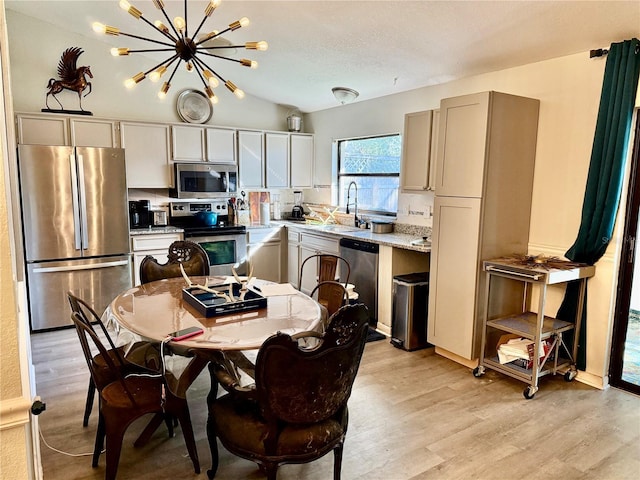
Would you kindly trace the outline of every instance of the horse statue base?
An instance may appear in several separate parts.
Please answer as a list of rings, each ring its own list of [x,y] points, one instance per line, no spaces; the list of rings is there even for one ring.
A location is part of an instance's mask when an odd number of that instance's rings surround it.
[[[57,109],[43,108],[42,107],[41,112],[50,113],[63,114],[67,114],[91,116],[93,115],[93,113],[89,111],[81,110],[75,110]]]

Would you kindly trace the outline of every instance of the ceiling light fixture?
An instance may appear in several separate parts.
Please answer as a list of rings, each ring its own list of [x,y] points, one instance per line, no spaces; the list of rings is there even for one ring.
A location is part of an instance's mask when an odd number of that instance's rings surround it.
[[[342,104],[350,103],[356,99],[360,95],[357,91],[349,88],[343,87],[333,87],[332,91],[336,99]]]
[[[220,4],[222,0],[210,0],[204,11],[204,16],[193,35],[189,36],[187,20],[187,0],[184,0],[184,17],[177,17],[171,22],[165,10],[163,0],[152,0],[155,7],[161,11],[169,26],[159,21],[152,23],[144,17],[142,12],[125,0],[120,0],[119,6],[137,19],[144,21],[162,35],[164,41],[148,38],[123,32],[117,28],[96,22],[93,25],[93,30],[99,33],[115,36],[121,35],[157,44],[164,48],[134,50],[127,48],[111,48],[111,54],[115,56],[126,56],[132,53],[155,52],[174,52],[167,59],[145,72],[140,72],[125,81],[126,88],[132,88],[147,77],[153,82],[157,82],[175,62],[175,65],[168,79],[162,86],[157,96],[161,99],[165,97],[171,85],[172,80],[181,62],[185,61],[186,71],[196,71],[204,86],[206,93],[212,103],[218,103],[218,97],[212,92],[221,82],[238,98],[244,98],[244,92],[232,82],[222,77],[202,59],[202,55],[238,63],[243,66],[255,69],[258,65],[256,61],[245,59],[238,60],[211,53],[210,50],[236,48],[244,48],[248,50],[266,51],[269,45],[265,41],[247,42],[243,45],[203,45],[208,41],[217,38],[230,31],[234,31],[249,24],[249,20],[245,17],[232,23],[226,29],[219,31],[215,30],[197,37],[206,21]]]

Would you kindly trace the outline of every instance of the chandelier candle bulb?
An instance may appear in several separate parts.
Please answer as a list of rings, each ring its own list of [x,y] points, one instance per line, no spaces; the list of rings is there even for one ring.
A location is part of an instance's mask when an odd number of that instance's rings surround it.
[[[165,82],[162,87],[160,91],[158,93],[158,98],[163,99],[165,98],[168,91],[170,87],[170,84],[167,82]]]
[[[133,88],[134,86],[145,78],[145,74],[143,72],[139,72],[139,73],[135,75],[131,78],[125,80],[125,86],[128,88]]]
[[[114,56],[124,56],[129,55],[129,49],[127,48],[112,48],[111,51],[111,55]]]
[[[216,88],[219,84],[219,82],[215,76],[208,70],[204,70],[203,74],[208,83],[210,88]]]
[[[165,66],[161,66],[150,74],[149,77],[150,81],[154,82],[154,83],[159,81],[162,76],[166,72],[167,68]]]

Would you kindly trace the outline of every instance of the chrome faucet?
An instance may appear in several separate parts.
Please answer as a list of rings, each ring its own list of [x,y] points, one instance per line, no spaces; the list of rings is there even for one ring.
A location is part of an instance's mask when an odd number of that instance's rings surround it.
[[[350,192],[352,184],[355,188],[354,211],[354,225],[359,228],[361,223],[362,223],[357,214],[357,202],[358,204],[357,195],[358,190],[357,185],[355,181],[351,181],[348,186],[347,193],[347,198],[345,214],[349,214],[350,196]]]

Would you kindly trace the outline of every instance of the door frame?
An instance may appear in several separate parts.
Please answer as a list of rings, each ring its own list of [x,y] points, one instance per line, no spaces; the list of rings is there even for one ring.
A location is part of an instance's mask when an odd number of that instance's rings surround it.
[[[626,381],[622,380],[624,350],[628,326],[631,297],[634,277],[634,267],[636,260],[635,255],[638,231],[638,218],[640,211],[640,110],[636,109],[636,120],[634,130],[629,180],[627,188],[628,192],[625,213],[625,221],[621,254],[621,260],[618,275],[617,290],[612,339],[609,372],[609,383],[614,386],[640,395],[640,386]],[[640,278],[635,279],[640,282]]]

